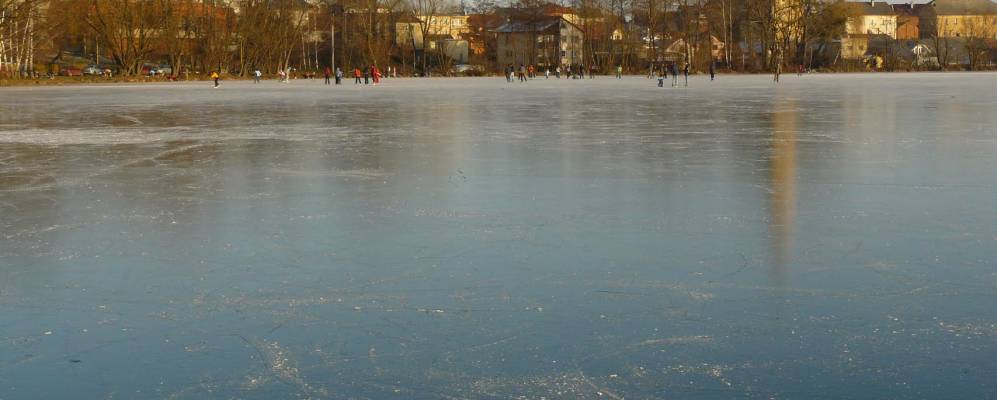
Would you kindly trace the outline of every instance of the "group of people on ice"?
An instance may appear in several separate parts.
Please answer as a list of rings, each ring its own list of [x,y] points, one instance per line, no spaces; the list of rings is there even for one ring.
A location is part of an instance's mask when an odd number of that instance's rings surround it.
[[[355,67],[353,73],[355,80],[355,84],[374,85],[378,85],[384,76],[381,71],[377,66],[372,64],[368,67]],[[333,70],[330,66],[323,69],[324,85],[331,85],[334,79],[335,85],[341,85],[344,77],[344,72],[339,66]],[[290,68],[278,70],[277,77],[279,82],[286,83],[291,79],[293,70]],[[255,69],[249,73],[255,84],[261,83],[263,74],[259,69]],[[221,75],[219,71],[212,71],[209,77],[213,80],[215,89],[220,86]],[[388,67],[388,75],[396,77],[397,72],[394,67]],[[316,75],[312,73],[302,75],[306,78],[312,78]]]
[[[679,86],[678,78],[680,74],[684,76],[684,86],[688,86],[688,79],[690,72],[690,64],[688,63],[669,62],[661,64],[652,64],[649,69],[648,78],[658,77],[658,87],[663,87],[670,73],[672,78],[672,87]],[[594,79],[598,68],[592,65],[563,65],[552,68],[548,66],[543,68],[543,74],[546,79],[550,78],[551,72],[559,80],[563,71],[568,79],[584,79],[587,73],[589,79]],[[507,82],[524,82],[537,77],[537,68],[532,65],[521,64],[517,67],[512,64],[508,64],[504,71]],[[716,75],[716,62],[711,62],[709,66],[710,81],[714,80]],[[615,74],[616,79],[622,79],[623,73],[623,65],[616,65]]]
[[[691,67],[689,62],[682,63],[680,67],[678,62],[670,62],[659,65],[652,64],[650,67],[648,78],[657,77],[658,83],[658,87],[664,87],[664,80],[667,80],[670,72],[672,78],[671,87],[677,87],[679,74],[681,74],[684,78],[683,86],[688,86],[690,70]],[[716,74],[716,63],[712,61],[709,65],[709,75],[711,81],[715,80]]]
[[[543,74],[545,79],[549,79],[553,73],[555,79],[560,79],[563,73],[569,79],[584,79],[587,74],[590,79],[596,76],[597,67],[593,65],[567,64],[569,65],[559,65],[554,67],[548,66],[543,67]],[[518,68],[512,64],[508,64],[505,69],[505,75],[508,83],[516,81],[525,82],[538,77],[538,71],[540,68],[533,65],[520,64]]]
[[[373,80],[373,85],[378,85],[383,76],[380,70],[377,66],[373,64],[361,70],[361,67],[355,67],[354,72],[355,84],[360,84],[369,85]],[[389,66],[389,73],[393,74],[394,70]]]

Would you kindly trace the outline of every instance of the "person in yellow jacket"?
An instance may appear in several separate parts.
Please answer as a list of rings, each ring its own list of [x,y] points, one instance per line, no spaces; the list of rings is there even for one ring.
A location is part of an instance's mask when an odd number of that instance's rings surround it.
[[[218,73],[216,72],[218,71],[213,71],[210,75],[214,82],[214,86],[216,89],[219,85],[219,80],[220,78]]]

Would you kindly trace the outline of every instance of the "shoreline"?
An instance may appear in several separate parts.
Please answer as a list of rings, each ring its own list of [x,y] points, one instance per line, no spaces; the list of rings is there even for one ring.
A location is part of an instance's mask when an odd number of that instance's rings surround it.
[[[0,88],[11,87],[41,87],[64,86],[117,86],[198,82],[211,82],[210,77],[180,80],[168,80],[164,78],[134,77],[123,77],[106,79],[90,77],[56,77],[52,78],[14,79],[0,79]],[[862,75],[885,74],[891,75],[900,74],[951,74],[974,73],[991,73],[996,71],[988,70],[969,71],[959,70],[957,71],[854,71],[832,72],[809,72],[804,75]],[[403,79],[504,79],[503,75],[495,74],[496,75],[464,76],[400,77],[392,78],[385,78],[386,80]],[[740,76],[771,75],[771,73],[725,72],[716,74],[720,76]],[[245,77],[222,78],[222,82],[236,82],[241,81],[252,82],[253,78]],[[294,78],[290,81],[306,81],[311,80],[322,81],[323,77],[313,78]],[[622,76],[637,77],[644,77],[644,74],[625,74]],[[615,77],[615,74],[598,74],[597,77]],[[784,73],[783,76],[795,76],[796,72]],[[277,81],[278,77],[273,77],[262,81]],[[694,73],[689,76],[709,75],[706,73]]]

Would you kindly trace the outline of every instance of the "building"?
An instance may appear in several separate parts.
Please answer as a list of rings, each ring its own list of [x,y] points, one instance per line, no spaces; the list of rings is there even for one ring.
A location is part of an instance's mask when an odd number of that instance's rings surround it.
[[[417,54],[423,50],[445,56],[460,64],[467,63],[469,59],[469,43],[467,38],[471,32],[468,22],[469,17],[465,15],[451,15],[415,16],[410,14],[395,21],[395,43],[403,48],[412,48]]]
[[[893,8],[888,3],[880,1],[880,3],[874,0],[869,2],[855,2],[851,4],[854,9],[854,16],[848,18],[846,25],[846,35],[885,35],[896,40],[897,28],[897,16]]]
[[[455,40],[465,39],[470,32],[468,21],[469,17],[465,15],[437,15],[433,16],[410,16],[406,18],[400,18],[395,27],[395,43],[401,45],[413,45],[417,48],[422,48],[423,36],[424,32],[435,39],[445,37]]]
[[[578,26],[561,17],[540,16],[533,18],[511,19],[494,30],[496,37],[496,62],[501,69],[510,64],[516,65],[525,64],[541,66],[568,65],[583,63],[583,32]]]
[[[539,5],[531,7],[504,7],[496,8],[495,15],[506,20],[527,18],[544,16],[547,17],[560,17],[577,26],[582,26],[582,21],[580,17],[574,9],[550,3],[544,3]]]
[[[494,53],[496,47],[494,30],[503,24],[505,19],[493,14],[471,14],[468,19],[469,31],[468,37],[469,43],[469,50],[472,55],[480,60],[485,61],[489,60]],[[485,62],[482,64],[490,64],[490,62]]]
[[[997,4],[990,0],[935,0],[924,7],[920,15],[922,38],[940,37],[949,38],[969,37],[985,39],[997,39]]]
[[[924,5],[920,4],[916,5],[912,4],[895,4],[892,6],[897,17],[896,26],[896,39],[901,40],[916,40],[920,38],[920,21],[919,14]]]
[[[842,59],[849,60],[860,60],[865,58],[869,45],[869,34],[852,34],[841,38],[841,46],[840,50]]]

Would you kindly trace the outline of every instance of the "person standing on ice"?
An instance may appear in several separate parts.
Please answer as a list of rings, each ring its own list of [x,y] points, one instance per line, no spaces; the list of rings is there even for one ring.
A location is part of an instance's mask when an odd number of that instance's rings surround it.
[[[336,67],[335,72],[335,83],[336,85],[340,85],[343,77],[343,72],[340,67]]]
[[[219,86],[219,81],[220,77],[217,71],[212,71],[211,75],[209,76],[213,79],[214,83],[214,88],[220,87]]]
[[[254,78],[254,82],[255,84],[259,84],[261,80],[261,76],[262,74],[261,72],[258,68],[254,70],[253,74]]]
[[[324,76],[324,84],[326,85],[330,85],[331,83],[331,74],[332,76],[331,68],[327,66],[328,67],[325,67],[323,72]]]
[[[617,68],[616,75],[617,79],[622,79],[622,65],[618,65]]]
[[[670,64],[670,66],[672,77],[672,87],[676,87],[677,86],[677,82],[678,70],[677,62],[674,62]]]
[[[373,85],[378,85],[380,82],[381,77],[381,73],[377,66],[372,64],[371,68],[371,72],[373,80]]]
[[[712,60],[709,66],[710,79],[712,82],[715,78],[716,70],[716,62]]]
[[[361,78],[362,74],[360,69],[358,68],[360,67],[355,67],[354,72],[355,80],[355,84],[360,84],[362,83]]]
[[[369,67],[365,67],[363,71],[364,85],[369,85],[370,83],[370,69]]]
[[[688,80],[690,69],[690,63],[686,62],[684,65],[683,69],[684,79],[684,86],[688,87]]]

